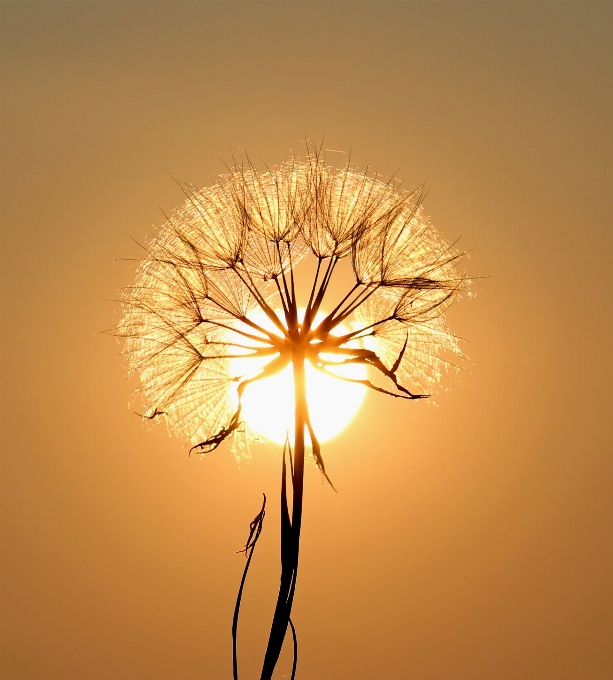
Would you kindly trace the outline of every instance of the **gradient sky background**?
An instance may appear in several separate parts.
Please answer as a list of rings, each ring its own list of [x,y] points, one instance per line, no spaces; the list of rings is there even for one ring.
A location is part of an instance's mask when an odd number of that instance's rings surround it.
[[[308,469],[301,568],[294,616],[300,639],[299,680],[609,680],[613,678],[613,448],[611,423],[613,87],[613,2],[91,2],[3,2],[2,6],[3,391],[2,402],[2,677],[6,680],[213,680],[231,677],[230,622],[244,557],[237,555],[265,491],[271,505],[247,589],[239,642],[244,679],[257,677],[278,584],[278,449],[263,446],[240,468],[225,446],[204,459],[188,457],[186,446],[159,427],[147,430],[127,407],[133,385],[124,383],[118,343],[100,332],[118,321],[117,291],[132,281],[131,265],[113,260],[138,256],[136,244],[182,197],[169,175],[205,186],[240,149],[275,164],[308,135],[331,149],[352,149],[354,160],[388,175],[398,169],[408,188],[428,180],[427,212],[444,236],[472,250],[468,271],[486,277],[476,283],[477,298],[458,303],[449,316],[473,363],[435,407],[371,396],[352,427],[323,449],[338,495]],[[289,654],[284,655],[278,678],[290,672]]]

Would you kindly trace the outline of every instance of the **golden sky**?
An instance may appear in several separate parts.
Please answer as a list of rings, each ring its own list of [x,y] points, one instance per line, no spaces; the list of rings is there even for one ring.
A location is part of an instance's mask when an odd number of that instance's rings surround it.
[[[426,211],[444,237],[472,251],[466,269],[477,277],[475,298],[453,306],[449,319],[472,362],[434,406],[369,394],[356,422],[322,448],[336,495],[310,466],[307,473],[300,575],[293,616],[301,642],[298,680],[611,680],[613,676],[613,455],[611,419],[613,88],[613,5],[608,2],[321,2],[47,1],[2,2],[2,618],[2,677],[8,680],[217,680],[231,675],[230,623],[249,525],[266,492],[270,505],[246,590],[239,642],[243,677],[255,677],[261,663],[278,582],[279,447],[260,445],[249,463],[237,464],[226,445],[201,459],[161,427],[146,429],[127,406],[134,384],[124,382],[119,344],[99,332],[118,323],[117,291],[133,279],[132,265],[115,259],[139,257],[138,245],[183,196],[171,177],[207,185],[241,149],[268,163],[279,163],[307,137],[352,154],[353,161],[388,175],[398,170],[408,189],[427,181]],[[288,673],[290,657],[284,653],[278,676]]]

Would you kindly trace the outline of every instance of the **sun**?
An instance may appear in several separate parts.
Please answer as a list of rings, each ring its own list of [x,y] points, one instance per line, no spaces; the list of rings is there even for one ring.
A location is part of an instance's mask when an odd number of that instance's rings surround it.
[[[352,380],[363,380],[368,377],[365,365],[354,364],[335,367],[328,372],[339,377],[322,373],[308,363],[305,367],[307,399],[311,421],[315,433],[320,443],[336,436],[347,426],[357,413],[364,399],[367,388],[361,384],[348,382],[339,378],[348,378]],[[277,374],[249,385],[243,394],[241,415],[251,429],[272,442],[283,444],[288,436],[293,442],[295,405],[292,364]],[[257,371],[263,362],[250,358],[236,358],[231,360],[230,367],[231,375],[236,376]],[[253,319],[260,326],[274,330],[267,317],[263,314]],[[341,324],[335,329],[339,336],[348,333],[347,327]],[[324,318],[325,314],[321,312],[318,317]]]

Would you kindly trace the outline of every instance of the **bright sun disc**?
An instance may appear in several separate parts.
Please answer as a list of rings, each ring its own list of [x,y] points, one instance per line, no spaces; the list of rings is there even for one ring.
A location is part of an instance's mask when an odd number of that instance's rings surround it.
[[[280,444],[284,443],[287,436],[293,441],[294,433],[294,392],[292,368],[291,363],[280,373],[247,386],[242,399],[242,417],[252,429],[267,439]],[[318,441],[326,441],[337,435],[348,425],[362,404],[366,391],[365,385],[348,382],[320,372],[306,362],[306,391],[311,422]],[[350,364],[329,369],[330,373],[355,380],[363,380],[367,378],[366,367],[358,364]],[[239,358],[231,360],[231,375],[253,374],[265,361]],[[272,330],[270,323],[265,317],[253,319],[258,324]],[[341,325],[335,331],[340,335],[350,332]],[[338,361],[339,357],[330,354],[329,359]]]

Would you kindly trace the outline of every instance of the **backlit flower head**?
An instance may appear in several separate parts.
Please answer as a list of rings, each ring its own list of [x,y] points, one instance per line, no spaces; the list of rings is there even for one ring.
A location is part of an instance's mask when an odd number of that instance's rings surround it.
[[[466,277],[454,267],[462,255],[442,240],[423,212],[421,191],[399,192],[394,185],[348,164],[340,170],[330,167],[320,152],[310,149],[302,160],[292,157],[279,166],[258,172],[249,161],[234,166],[212,186],[201,190],[183,184],[186,202],[168,217],[139,265],[134,285],[125,291],[118,334],[124,338],[130,373],[140,376],[140,394],[147,418],[164,418],[172,432],[188,438],[199,452],[210,451],[241,429],[241,396],[249,385],[284,369],[298,354],[320,371],[329,372],[338,364],[362,364],[371,368],[372,379],[358,381],[376,391],[406,399],[428,397],[459,351],[457,340],[447,329],[443,313],[466,286]],[[344,297],[328,301],[330,281],[343,262],[351,265],[352,278]],[[313,258],[317,269],[304,300],[298,300],[297,274],[304,258]],[[259,359],[256,374],[232,375],[232,361],[239,356]],[[316,460],[323,469],[315,434],[308,424]]]

